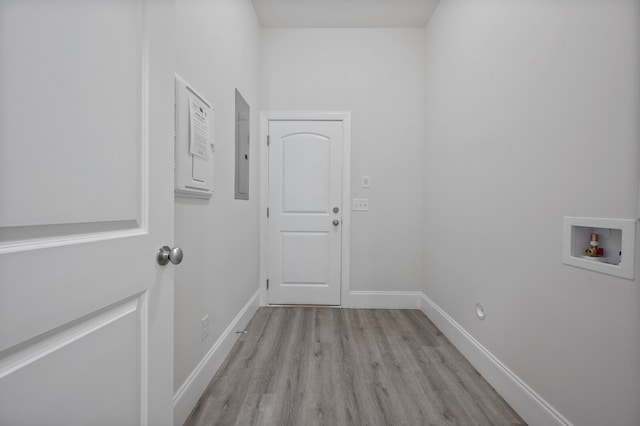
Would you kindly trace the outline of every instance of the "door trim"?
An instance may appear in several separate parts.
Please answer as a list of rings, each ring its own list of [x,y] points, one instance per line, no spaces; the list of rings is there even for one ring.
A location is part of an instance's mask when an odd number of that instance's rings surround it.
[[[341,121],[343,125],[343,168],[342,199],[343,213],[342,217],[341,284],[341,308],[349,307],[350,281],[350,253],[351,197],[351,112],[343,111],[334,112],[322,111],[317,112],[297,111],[268,111],[260,113],[260,145],[259,149],[260,163],[260,211],[259,215],[260,219],[259,225],[260,237],[260,279],[258,285],[261,306],[267,306],[267,294],[266,281],[268,277],[268,223],[266,214],[268,205],[268,161],[267,138],[270,121]]]

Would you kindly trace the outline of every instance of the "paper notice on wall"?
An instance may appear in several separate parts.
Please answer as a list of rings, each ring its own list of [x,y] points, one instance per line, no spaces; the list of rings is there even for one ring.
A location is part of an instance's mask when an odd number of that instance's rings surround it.
[[[210,131],[207,108],[195,99],[189,96],[190,135],[189,136],[190,141],[189,148],[191,154],[207,160],[211,157],[211,152],[209,143]]]

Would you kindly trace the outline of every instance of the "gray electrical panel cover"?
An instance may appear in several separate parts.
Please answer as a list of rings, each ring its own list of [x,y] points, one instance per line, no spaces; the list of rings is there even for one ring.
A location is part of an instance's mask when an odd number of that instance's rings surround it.
[[[250,107],[236,88],[235,95],[235,152],[236,156],[235,165],[235,199],[245,200],[249,200],[250,158],[249,160],[250,148]]]

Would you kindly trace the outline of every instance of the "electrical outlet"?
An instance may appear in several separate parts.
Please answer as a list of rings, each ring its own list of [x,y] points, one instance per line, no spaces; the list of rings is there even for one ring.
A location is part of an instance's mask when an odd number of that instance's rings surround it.
[[[352,210],[355,211],[368,211],[369,209],[368,203],[368,199],[358,199],[354,198],[352,201]]]
[[[203,341],[208,337],[209,333],[209,315],[207,314],[202,318],[201,323],[201,340]]]

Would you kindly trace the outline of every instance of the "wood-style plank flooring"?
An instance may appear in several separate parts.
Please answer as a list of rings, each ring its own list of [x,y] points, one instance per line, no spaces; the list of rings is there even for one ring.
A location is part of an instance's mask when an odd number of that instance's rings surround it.
[[[396,425],[521,425],[525,423],[423,314],[417,310],[371,310],[304,307],[265,307],[259,309],[202,396],[185,425]]]

